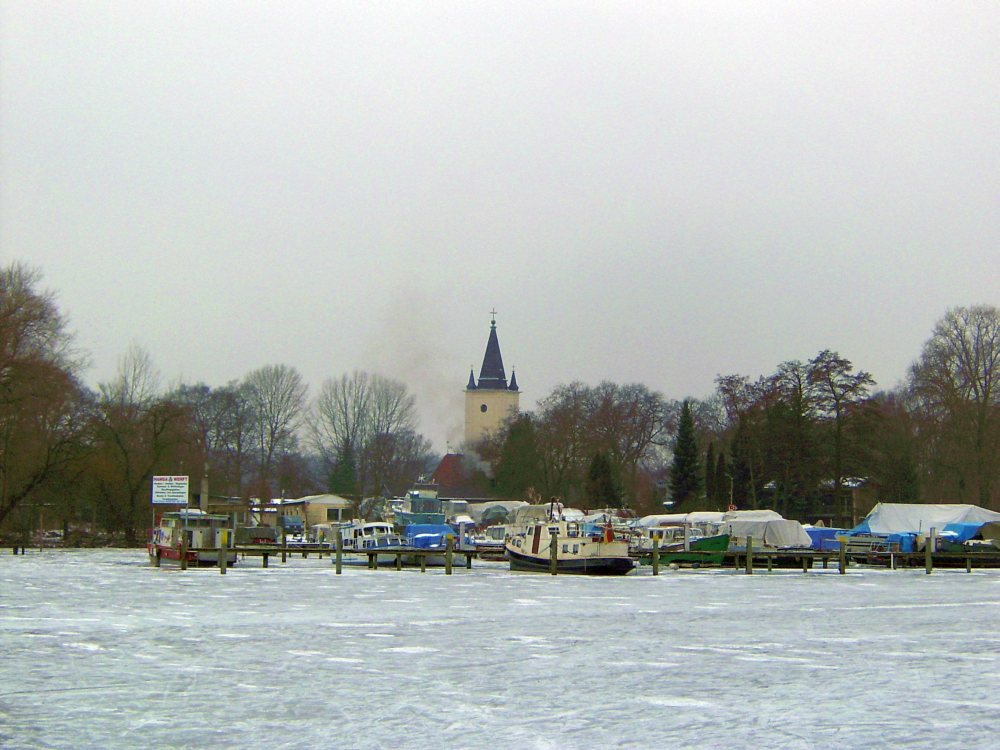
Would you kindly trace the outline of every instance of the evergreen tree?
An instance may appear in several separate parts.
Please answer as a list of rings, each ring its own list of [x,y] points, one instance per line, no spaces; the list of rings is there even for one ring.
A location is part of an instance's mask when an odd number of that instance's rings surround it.
[[[689,402],[685,400],[682,407],[670,473],[670,486],[675,507],[691,506],[697,502],[703,485],[701,473],[701,463],[696,440],[694,423]]]
[[[716,468],[715,448],[714,443],[710,443],[706,452],[704,475],[705,479],[705,498],[710,503],[715,502],[717,493],[716,484]]]
[[[329,476],[329,489],[331,493],[347,496],[357,495],[357,471],[354,453],[349,445],[341,450],[338,459]]]
[[[728,474],[725,453],[720,451],[717,458],[716,465],[713,470],[714,474],[713,486],[715,491],[712,498],[719,509],[726,508],[731,504],[730,489],[730,478]]]
[[[507,428],[495,470],[496,489],[504,497],[523,497],[529,488],[539,489],[542,485],[541,464],[537,445],[535,425],[531,417],[521,413]]]
[[[598,451],[593,457],[588,474],[586,492],[587,497],[592,507],[597,508],[606,507],[613,508],[622,507],[622,494],[612,465],[607,455],[602,451]]]

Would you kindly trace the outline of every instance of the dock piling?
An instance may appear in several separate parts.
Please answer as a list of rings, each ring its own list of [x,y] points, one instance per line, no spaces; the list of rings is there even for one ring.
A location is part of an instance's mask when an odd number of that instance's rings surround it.
[[[446,575],[452,575],[453,551],[454,542],[453,538],[449,536],[446,543],[445,564],[445,571]]]
[[[932,559],[934,548],[936,545],[936,529],[931,527],[930,533],[925,542],[925,568],[926,574],[930,575],[933,570],[933,559]]]
[[[554,531],[551,532],[550,551],[550,571],[553,576],[557,575],[558,543],[558,533]]]
[[[343,544],[342,531],[338,528],[336,533],[335,542],[335,571],[337,575],[342,574],[342,564]]]
[[[747,536],[746,551],[745,572],[748,576],[753,574],[753,536]]]
[[[847,563],[846,544],[846,539],[842,538],[839,541],[839,574],[846,574]]]
[[[228,557],[228,530],[224,529],[220,531],[220,538],[218,552],[218,565],[220,570],[220,574],[224,575],[227,573]]]

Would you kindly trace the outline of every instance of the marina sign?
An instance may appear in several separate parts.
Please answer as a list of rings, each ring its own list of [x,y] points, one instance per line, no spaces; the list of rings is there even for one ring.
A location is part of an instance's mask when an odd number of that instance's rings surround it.
[[[152,481],[152,504],[180,504],[184,505],[188,504],[189,488],[189,476],[153,476]]]

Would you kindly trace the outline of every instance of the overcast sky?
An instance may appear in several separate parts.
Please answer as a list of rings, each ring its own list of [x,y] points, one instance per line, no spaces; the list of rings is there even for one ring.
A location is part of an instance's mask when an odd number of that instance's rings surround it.
[[[834,348],[889,388],[899,381],[947,307],[1000,301],[1000,2],[978,2],[520,2],[80,2],[0,1],[0,263],[21,259],[39,268],[92,362],[88,382],[108,381],[131,342],[149,350],[165,380],[224,384],[268,363],[294,365],[316,392],[324,379],[358,368],[402,379],[418,397],[423,430],[439,450],[462,435],[462,394],[471,365],[479,372],[494,306],[506,372],[515,367],[525,409],[566,381],[641,382],[671,398],[708,396],[717,374],[766,375],[782,362]]]

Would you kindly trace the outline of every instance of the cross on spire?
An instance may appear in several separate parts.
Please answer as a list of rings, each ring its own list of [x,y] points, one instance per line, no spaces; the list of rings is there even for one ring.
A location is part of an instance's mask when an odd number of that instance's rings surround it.
[[[495,325],[496,320],[495,319],[497,311],[496,312],[495,308],[491,310],[491,325]]]

